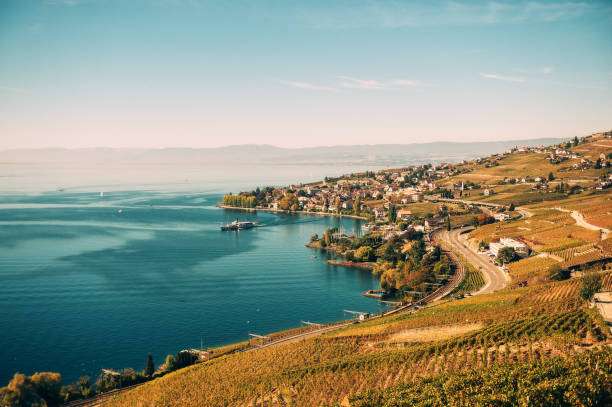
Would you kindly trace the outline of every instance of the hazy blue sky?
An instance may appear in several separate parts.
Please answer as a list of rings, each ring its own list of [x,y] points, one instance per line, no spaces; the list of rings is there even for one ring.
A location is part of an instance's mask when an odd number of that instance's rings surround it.
[[[202,147],[251,143],[287,146],[421,142],[439,140],[469,141],[580,135],[612,128],[612,1],[352,1],[56,0],[0,0],[0,149],[20,147]]]

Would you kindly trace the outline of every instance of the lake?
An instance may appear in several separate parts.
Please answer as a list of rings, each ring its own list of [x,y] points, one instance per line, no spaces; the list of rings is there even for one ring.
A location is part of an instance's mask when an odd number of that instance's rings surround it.
[[[303,170],[260,170],[261,183],[257,183],[257,170],[242,176],[241,169],[224,172],[225,180],[199,173],[183,183],[185,173],[149,168],[136,171],[96,169],[89,173],[72,168],[4,167],[3,175],[9,174],[0,191],[0,356],[0,382],[7,383],[15,372],[59,371],[67,384],[82,375],[98,376],[101,368],[144,368],[148,352],[158,366],[166,356],[188,348],[218,346],[248,339],[248,332],[260,334],[297,327],[302,319],[322,323],[343,319],[343,309],[376,312],[387,308],[375,300],[361,296],[365,290],[379,288],[378,279],[368,271],[329,266],[324,255],[304,246],[310,236],[334,225],[359,234],[361,222],[351,219],[226,210],[215,207],[223,191],[235,191],[242,187],[284,182],[303,174]],[[239,232],[221,232],[219,226],[236,218],[256,221],[263,227]],[[346,168],[311,168],[313,172],[344,173]]]

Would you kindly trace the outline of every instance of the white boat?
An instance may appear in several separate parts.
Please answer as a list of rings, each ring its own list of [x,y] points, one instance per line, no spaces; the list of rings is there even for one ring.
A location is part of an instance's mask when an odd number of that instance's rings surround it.
[[[229,224],[222,226],[221,225],[221,230],[224,231],[234,231],[253,228],[257,225],[257,222],[253,222],[247,221],[240,222],[237,218],[236,220]]]

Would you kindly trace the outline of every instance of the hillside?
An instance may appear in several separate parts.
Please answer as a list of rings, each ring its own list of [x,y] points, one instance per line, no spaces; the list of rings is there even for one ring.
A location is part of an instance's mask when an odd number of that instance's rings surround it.
[[[512,140],[493,142],[441,142],[410,144],[383,144],[311,147],[305,148],[284,148],[268,145],[240,145],[215,148],[173,148],[151,149],[107,148],[55,149],[17,149],[0,151],[0,162],[7,163],[56,163],[77,162],[100,163],[198,163],[202,164],[236,162],[244,164],[311,164],[322,163],[370,165],[374,167],[394,165],[403,165],[419,162],[459,161],[496,152],[501,152],[518,145],[540,146],[558,142],[558,139],[544,138],[527,140]]]
[[[576,146],[567,146],[568,156],[580,154],[553,165],[551,154],[534,151],[516,152],[461,164],[456,169],[459,174],[435,181],[450,187],[464,182],[460,195],[453,199],[520,207],[520,212],[507,211],[515,218],[476,227],[466,238],[466,244],[487,244],[499,237],[512,237],[529,246],[530,256],[508,263],[508,281],[503,289],[485,294],[482,281],[489,271],[468,262],[466,280],[458,289],[473,296],[442,299],[419,309],[375,319],[288,343],[226,355],[175,372],[116,397],[107,406],[180,406],[225,405],[263,406],[339,404],[355,406],[398,405],[608,405],[612,400],[611,330],[600,314],[585,301],[582,294],[587,276],[596,275],[601,284],[600,291],[612,290],[612,272],[608,267],[611,246],[607,234],[612,222],[612,196],[607,188],[609,168],[605,163],[612,152],[612,140],[603,135],[585,138]],[[553,271],[568,270],[564,277],[557,279]],[[492,195],[483,195],[485,189],[496,190]],[[496,210],[483,208],[484,216]]]

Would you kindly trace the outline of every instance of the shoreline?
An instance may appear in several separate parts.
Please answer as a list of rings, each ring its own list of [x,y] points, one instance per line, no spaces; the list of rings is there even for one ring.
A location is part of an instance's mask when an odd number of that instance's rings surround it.
[[[223,209],[227,209],[242,210],[252,212],[260,211],[276,213],[295,214],[300,214],[320,216],[324,216],[344,218],[356,219],[358,220],[369,221],[368,218],[356,215],[352,215],[331,213],[320,212],[298,211],[280,210],[282,209],[266,208],[261,207],[249,208],[237,207],[233,206],[218,204],[217,207]]]

